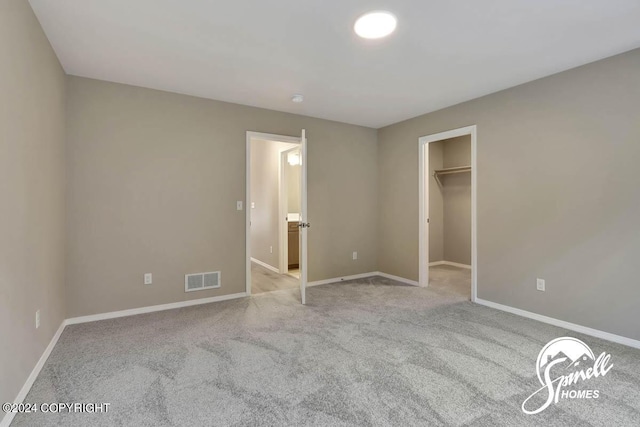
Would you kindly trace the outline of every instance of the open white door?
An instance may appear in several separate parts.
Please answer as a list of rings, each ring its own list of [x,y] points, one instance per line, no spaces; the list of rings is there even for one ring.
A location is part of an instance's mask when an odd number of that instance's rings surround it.
[[[300,204],[300,217],[299,221],[300,241],[300,257],[299,261],[300,269],[300,283],[301,303],[306,305],[306,290],[308,270],[307,253],[307,235],[310,225],[307,221],[307,147],[306,132],[303,128],[300,143],[301,176],[300,187],[301,191]]]

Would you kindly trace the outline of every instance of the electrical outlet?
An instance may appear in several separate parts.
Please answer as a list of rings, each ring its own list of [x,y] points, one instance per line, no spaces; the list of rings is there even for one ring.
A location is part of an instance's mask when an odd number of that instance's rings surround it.
[[[354,251],[352,255],[352,259],[355,260],[359,259],[358,258],[358,254],[357,251]]]
[[[38,328],[39,328],[40,324],[40,310],[37,310],[35,316],[35,327]]]
[[[147,273],[145,274],[144,275],[144,283],[145,285],[149,285],[152,284],[152,273]]]
[[[254,209],[255,209],[255,202],[252,202],[251,204],[251,208]]]
[[[536,287],[538,291],[545,291],[545,280],[543,279],[538,278],[536,282]]]
[[[273,251],[273,246],[270,246],[270,252],[272,255]]]
[[[242,211],[243,209],[243,202],[241,201],[237,201],[237,205],[236,206],[238,211]]]

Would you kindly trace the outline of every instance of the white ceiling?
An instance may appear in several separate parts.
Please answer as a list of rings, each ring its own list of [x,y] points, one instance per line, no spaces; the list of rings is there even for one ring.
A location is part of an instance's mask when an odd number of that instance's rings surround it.
[[[233,0],[29,0],[68,74],[100,79],[318,117],[377,128],[609,56],[640,47],[640,0],[333,0]],[[366,11],[388,9],[398,17],[398,29],[391,37],[375,41],[359,39],[351,30],[357,17]],[[300,105],[289,101],[294,92],[304,94],[306,100]]]

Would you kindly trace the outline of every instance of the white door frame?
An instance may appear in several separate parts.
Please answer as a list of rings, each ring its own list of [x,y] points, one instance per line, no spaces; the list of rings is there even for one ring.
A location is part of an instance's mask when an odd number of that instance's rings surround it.
[[[280,255],[279,270],[280,274],[288,274],[288,216],[289,212],[288,205],[288,184],[289,180],[286,165],[288,161],[288,154],[294,151],[299,151],[301,147],[294,147],[280,152],[280,160],[279,169],[280,173],[279,180],[279,235]]]
[[[419,285],[427,288],[429,280],[429,261],[428,257],[429,247],[429,227],[428,223],[429,203],[428,193],[429,189],[428,147],[429,143],[467,135],[471,135],[471,255],[471,301],[475,302],[477,298],[477,126],[474,125],[420,137],[418,141],[419,145],[419,222],[418,226],[419,238]]]
[[[245,257],[246,291],[247,295],[251,295],[251,209],[251,141],[254,139],[288,143],[300,144],[301,138],[298,137],[272,134],[250,131],[246,131],[246,169],[245,178],[246,182],[245,205],[245,248],[246,246]]]

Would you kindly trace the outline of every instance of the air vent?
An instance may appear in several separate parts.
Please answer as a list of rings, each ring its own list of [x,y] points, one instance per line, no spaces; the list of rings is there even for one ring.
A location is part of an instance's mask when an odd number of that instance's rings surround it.
[[[220,286],[220,271],[216,272],[198,273],[185,275],[185,292],[195,291],[208,289],[219,288]]]

